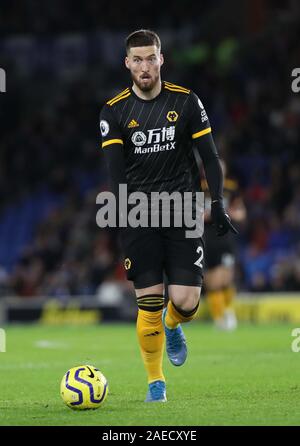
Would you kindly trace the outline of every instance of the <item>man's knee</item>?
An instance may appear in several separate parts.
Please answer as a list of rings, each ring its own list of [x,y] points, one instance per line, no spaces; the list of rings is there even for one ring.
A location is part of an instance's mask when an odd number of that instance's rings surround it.
[[[178,309],[185,312],[190,312],[194,310],[194,309],[198,307],[200,300],[201,289],[196,289],[192,290],[186,291],[181,294],[181,296],[176,296],[176,298],[172,298],[172,296],[170,296],[173,302]]]

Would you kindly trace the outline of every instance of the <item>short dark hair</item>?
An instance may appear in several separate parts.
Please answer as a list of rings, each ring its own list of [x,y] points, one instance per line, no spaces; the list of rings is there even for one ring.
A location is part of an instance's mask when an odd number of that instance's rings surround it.
[[[126,49],[127,54],[131,47],[150,46],[155,45],[160,51],[161,47],[161,42],[159,36],[153,31],[146,29],[142,29],[135,31],[128,35],[125,41]]]

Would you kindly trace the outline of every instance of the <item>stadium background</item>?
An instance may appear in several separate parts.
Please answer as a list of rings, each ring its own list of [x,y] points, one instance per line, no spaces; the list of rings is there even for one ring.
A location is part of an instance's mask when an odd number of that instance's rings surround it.
[[[129,84],[128,72],[123,66],[125,36],[134,29],[141,27],[154,28],[161,36],[166,61],[163,68],[162,77],[193,89],[201,98],[208,112],[219,152],[227,162],[230,176],[238,181],[248,211],[247,222],[240,228],[237,285],[239,292],[300,292],[299,231],[300,207],[299,127],[300,109],[299,96],[291,91],[291,71],[298,64],[299,40],[296,35],[299,24],[299,9],[297,2],[257,1],[203,1],[198,5],[194,2],[173,1],[171,5],[163,2],[158,10],[148,1],[141,2],[138,9],[133,3],[124,8],[115,1],[112,6],[100,1],[76,2],[54,0],[42,6],[34,2],[1,2],[0,30],[1,34],[0,59],[7,76],[7,93],[1,93],[0,123],[1,129],[0,174],[0,297],[19,296],[25,299],[42,296],[65,299],[69,296],[97,296],[98,301],[117,301],[125,307],[133,303],[131,286],[125,282],[121,255],[113,233],[98,228],[95,223],[97,193],[106,188],[106,179],[99,146],[99,112],[104,101]]]
[[[299,424],[298,356],[290,350],[295,330],[300,321],[300,226],[300,169],[299,165],[300,95],[291,91],[291,71],[299,65],[299,39],[300,9],[297,1],[253,0],[180,1],[164,2],[121,2],[54,0],[48,2],[2,0],[0,7],[0,67],[6,71],[6,93],[0,93],[0,327],[0,353],[6,336],[6,354],[0,354],[1,408],[0,425],[80,424],[126,425],[281,424]],[[246,223],[240,229],[237,274],[238,299],[236,304],[240,323],[237,332],[221,334],[210,324],[195,322],[186,328],[190,353],[186,367],[175,370],[166,363],[169,402],[166,410],[160,407],[154,412],[142,403],[145,392],[145,378],[136,342],[134,324],[118,324],[118,320],[135,320],[136,306],[131,285],[125,281],[121,254],[114,233],[96,227],[96,196],[107,184],[99,143],[99,112],[104,102],[129,84],[128,71],[123,67],[124,39],[128,33],[142,27],[154,29],[161,37],[165,62],[162,73],[163,79],[192,88],[201,98],[209,115],[218,149],[228,165],[230,176],[238,181],[248,214]],[[59,394],[59,381],[69,367],[86,363],[97,365],[108,378],[111,390],[105,411],[75,414],[63,407]],[[299,342],[294,338],[294,352],[300,352]],[[200,316],[206,318],[204,301]],[[16,324],[12,322],[39,322],[32,324]]]

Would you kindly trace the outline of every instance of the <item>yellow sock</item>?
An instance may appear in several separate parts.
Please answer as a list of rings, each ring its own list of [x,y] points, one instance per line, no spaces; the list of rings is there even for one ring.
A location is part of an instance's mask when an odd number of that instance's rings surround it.
[[[207,293],[208,303],[211,315],[213,319],[213,320],[217,320],[223,318],[225,308],[224,293],[220,290],[217,291],[210,291]]]
[[[138,311],[137,326],[137,333],[142,357],[148,377],[148,383],[158,380],[166,381],[162,370],[162,365],[164,346],[164,329],[162,323],[162,309],[157,311],[151,311],[139,309]]]
[[[187,322],[191,321],[196,316],[199,304],[194,309],[189,312],[178,310],[171,301],[172,300],[169,300],[166,313],[165,322],[166,326],[170,329],[173,329],[177,327],[179,323]]]
[[[233,300],[236,294],[236,290],[234,286],[229,286],[231,287],[228,287],[223,290],[224,296],[225,307],[228,308],[229,308],[232,306]]]

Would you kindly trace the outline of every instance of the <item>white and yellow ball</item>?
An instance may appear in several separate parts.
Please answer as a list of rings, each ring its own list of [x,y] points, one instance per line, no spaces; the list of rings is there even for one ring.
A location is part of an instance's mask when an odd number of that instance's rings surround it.
[[[87,409],[95,409],[100,407],[104,402],[108,393],[108,383],[104,375],[96,367],[89,365],[84,365],[80,366],[74,367],[67,371],[61,382],[60,390],[62,398],[66,405],[72,409],[78,410]]]

